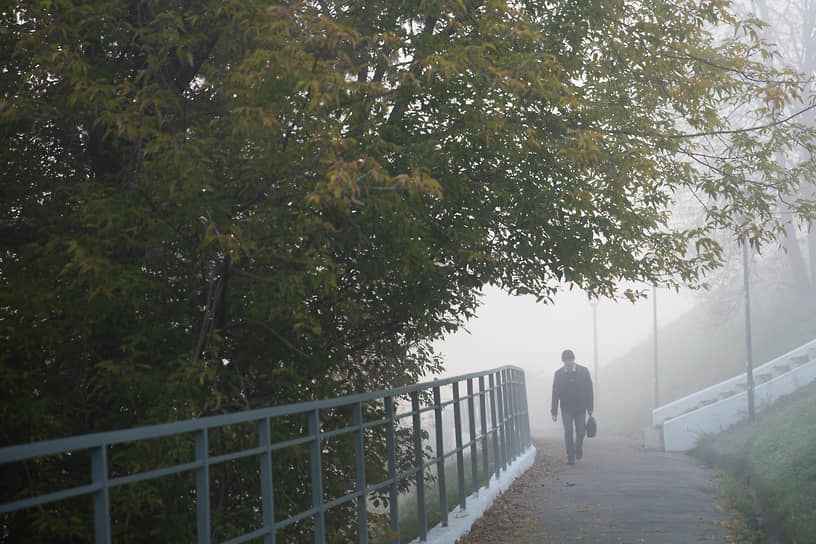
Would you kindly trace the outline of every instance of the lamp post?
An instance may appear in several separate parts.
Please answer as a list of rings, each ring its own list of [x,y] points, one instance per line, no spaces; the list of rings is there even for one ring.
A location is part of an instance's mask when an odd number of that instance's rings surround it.
[[[748,247],[748,242],[744,234],[739,237],[742,243],[744,282],[745,312],[746,342],[746,347],[747,367],[746,371],[747,377],[747,386],[748,408],[749,419],[752,423],[755,419],[754,388],[753,370],[750,303]]]
[[[598,346],[597,323],[597,313],[598,301],[592,299],[590,303],[593,311],[593,351],[594,373],[594,402],[596,411],[599,405],[599,385],[598,362]]]
[[[653,349],[653,376],[654,398],[654,408],[659,407],[659,386],[658,363],[658,336],[657,313],[656,286],[653,285],[653,338],[654,342]]]

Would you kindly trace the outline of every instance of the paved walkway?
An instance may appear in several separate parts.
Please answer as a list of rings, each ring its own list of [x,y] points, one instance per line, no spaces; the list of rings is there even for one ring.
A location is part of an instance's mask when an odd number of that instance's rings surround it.
[[[729,525],[734,519],[725,510],[725,500],[718,495],[717,483],[712,472],[699,466],[687,455],[645,450],[630,440],[601,436],[585,441],[584,458],[573,466],[566,465],[562,438],[553,436],[534,440],[538,453],[534,466],[513,484],[459,542],[463,544],[490,544],[494,543],[545,544],[589,543],[614,544],[691,544],[701,542],[729,543]]]

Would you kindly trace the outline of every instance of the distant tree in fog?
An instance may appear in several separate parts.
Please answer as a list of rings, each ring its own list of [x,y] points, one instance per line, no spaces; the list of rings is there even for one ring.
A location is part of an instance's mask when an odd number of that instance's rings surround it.
[[[751,0],[751,6],[759,17],[769,25],[763,29],[763,37],[776,44],[779,52],[778,62],[789,65],[809,78],[803,87],[807,94],[816,91],[816,0],[793,0],[783,3],[764,0]],[[787,257],[793,285],[802,295],[811,296],[816,295],[816,233],[813,228],[815,224],[811,221],[799,225],[798,230],[795,222],[790,222],[786,225],[785,236],[782,240]],[[816,126],[816,111],[811,110],[804,115],[801,122],[811,126]],[[804,183],[801,188],[801,194],[810,198],[816,191],[813,183]],[[803,254],[798,239],[804,236],[807,240],[807,259]],[[780,202],[780,209],[783,213],[791,211],[786,202]],[[788,158],[780,154],[779,161],[787,161]]]

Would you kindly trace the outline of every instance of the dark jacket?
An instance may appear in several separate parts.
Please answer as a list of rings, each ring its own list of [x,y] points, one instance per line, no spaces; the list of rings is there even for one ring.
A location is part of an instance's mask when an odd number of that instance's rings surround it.
[[[586,367],[575,364],[575,370],[567,370],[563,366],[555,372],[553,383],[551,414],[557,417],[559,403],[562,412],[574,414],[584,410],[591,412],[594,408],[594,402],[593,387],[589,371]]]

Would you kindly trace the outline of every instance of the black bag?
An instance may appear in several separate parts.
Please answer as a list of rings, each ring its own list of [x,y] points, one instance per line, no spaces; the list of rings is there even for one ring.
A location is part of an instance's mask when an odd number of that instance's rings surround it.
[[[597,425],[594,418],[591,414],[587,420],[585,426],[586,436],[590,438],[595,437],[597,433]]]

